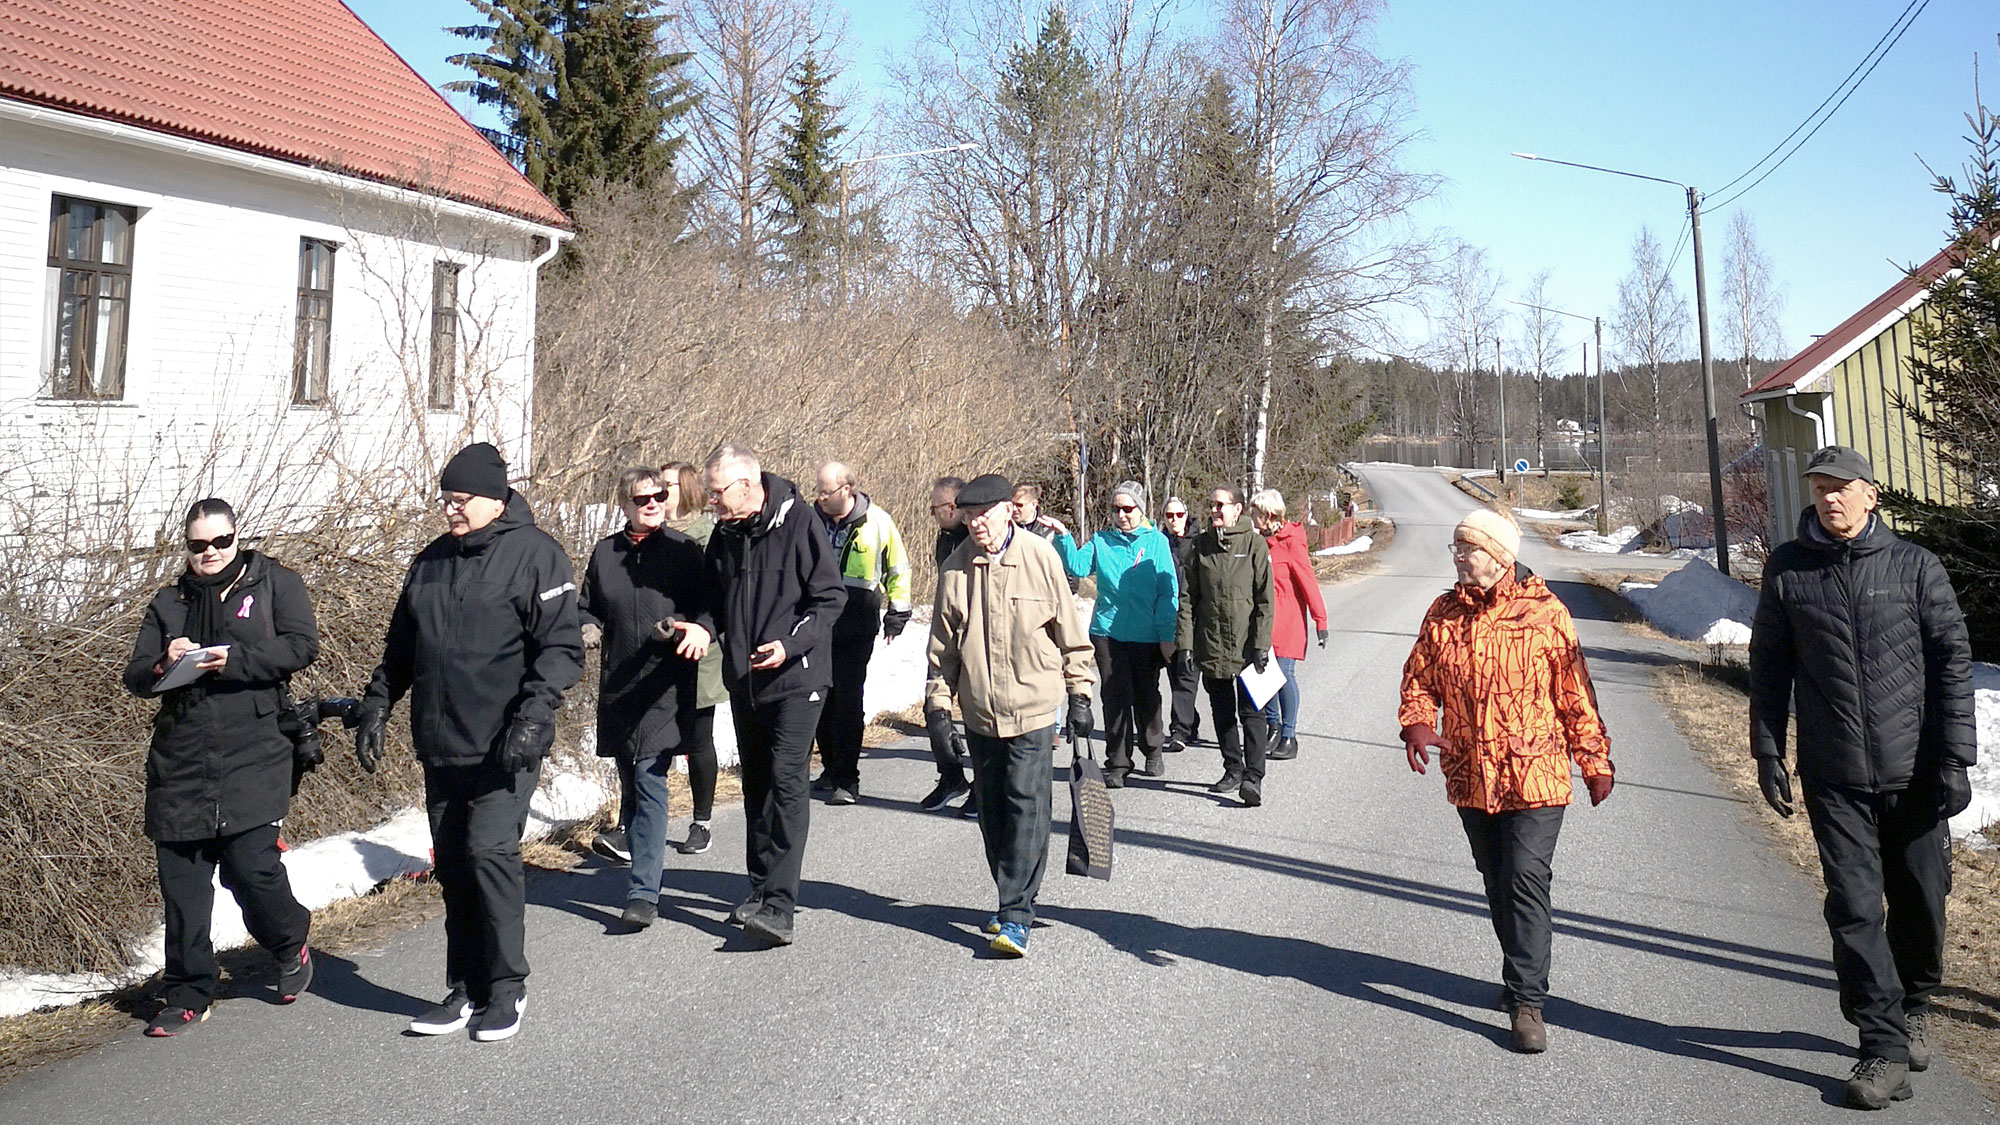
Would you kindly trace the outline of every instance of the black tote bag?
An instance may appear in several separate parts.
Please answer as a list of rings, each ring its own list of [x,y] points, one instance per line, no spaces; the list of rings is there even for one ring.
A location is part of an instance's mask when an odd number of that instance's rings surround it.
[[[1090,753],[1088,739],[1072,739],[1072,760],[1070,781],[1071,811],[1066,869],[1068,874],[1110,880],[1112,871],[1115,810],[1104,782],[1101,767]]]

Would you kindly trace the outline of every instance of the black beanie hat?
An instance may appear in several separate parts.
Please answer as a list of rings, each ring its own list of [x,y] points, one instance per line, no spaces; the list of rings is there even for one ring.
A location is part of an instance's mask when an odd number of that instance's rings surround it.
[[[505,500],[509,493],[506,465],[498,450],[490,443],[480,442],[466,447],[453,456],[441,473],[439,485],[441,490]]]

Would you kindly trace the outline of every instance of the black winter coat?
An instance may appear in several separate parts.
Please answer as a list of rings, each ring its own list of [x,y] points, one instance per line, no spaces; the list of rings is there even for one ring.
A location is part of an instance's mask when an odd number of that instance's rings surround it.
[[[428,765],[478,765],[501,744],[509,723],[519,714],[552,723],[563,693],[582,677],[583,653],[572,564],[558,543],[536,526],[526,500],[510,490],[504,512],[493,524],[460,538],[445,533],[413,559],[386,635],[383,657],[368,685],[365,703],[385,707],[410,694],[412,736],[418,758]]]
[[[165,693],[154,721],[146,766],[145,835],[157,841],[185,841],[232,835],[284,818],[292,790],[293,746],[279,728],[278,693],[288,677],[310,665],[319,651],[316,624],[307,591],[297,573],[247,549],[243,575],[222,597],[227,643],[231,646],[225,666],[188,686]],[[136,696],[151,697],[169,641],[185,635],[190,608],[177,585],[157,592],[147,609],[122,681]]]
[[[676,654],[680,633],[671,641],[660,641],[653,630],[656,623],[669,616],[691,620],[712,632],[708,578],[703,549],[687,535],[664,526],[635,544],[623,530],[601,540],[592,552],[578,597],[582,620],[602,628],[596,740],[598,756],[623,756],[635,761],[650,759],[679,747],[683,712],[694,710],[698,664]]]
[[[1750,645],[1752,751],[1758,757],[1784,757],[1788,708],[1795,696],[1799,735],[1797,770],[1805,781],[1875,792],[1934,784],[1946,763],[1970,767],[1976,758],[1968,633],[1950,581],[1934,554],[1893,534],[1877,517],[1855,541],[1836,541],[1821,528],[1811,508],[1801,518],[1798,538],[1777,548],[1767,562]]]
[[[746,519],[718,522],[706,549],[712,584],[711,616],[719,628],[724,649],[723,678],[732,698],[756,704],[816,693],[823,698],[831,684],[829,642],[833,625],[844,609],[846,594],[833,552],[810,505],[801,500],[791,482],[767,472],[762,474],[766,503],[758,513]],[[751,671],[752,651],[773,640],[783,642],[787,659],[778,668]]]

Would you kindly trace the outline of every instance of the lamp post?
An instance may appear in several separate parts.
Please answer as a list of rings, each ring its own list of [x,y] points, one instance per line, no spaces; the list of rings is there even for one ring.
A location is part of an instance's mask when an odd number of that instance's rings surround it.
[[[1606,454],[1608,443],[1608,418],[1605,411],[1605,376],[1602,352],[1602,317],[1578,314],[1564,310],[1508,299],[1508,303],[1590,322],[1593,326],[1597,352],[1597,405],[1599,428],[1598,440],[1599,450],[1598,468],[1600,499],[1598,507],[1598,532],[1602,535],[1609,535],[1607,495],[1608,476]],[[1588,365],[1586,361],[1585,374],[1588,378]]]
[[[840,263],[842,271],[842,284],[844,292],[849,229],[850,169],[861,164],[955,152],[969,152],[980,148],[979,143],[967,141],[957,144],[938,148],[883,154],[842,161],[837,165],[839,181]]]
[[[1692,231],[1698,328],[1704,398],[1712,512],[1718,571],[1726,577],[1730,574],[1730,566],[1724,502],[1717,416],[1715,403],[1700,216],[1701,194],[1697,188],[1677,181],[1614,169],[1541,157],[1535,154],[1516,152],[1515,157],[1676,186],[1684,189]],[[1601,351],[1598,361],[1602,369]]]

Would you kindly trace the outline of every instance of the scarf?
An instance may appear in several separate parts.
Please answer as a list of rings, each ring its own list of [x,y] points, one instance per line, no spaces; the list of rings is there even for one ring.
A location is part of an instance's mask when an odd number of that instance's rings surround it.
[[[225,592],[236,584],[243,574],[249,553],[240,549],[234,559],[216,575],[202,576],[186,570],[177,582],[180,595],[189,608],[183,635],[203,647],[226,640],[226,622],[221,603]]]
[[[644,542],[652,533],[650,529],[641,529],[636,527],[628,522],[623,532],[632,545],[636,546]]]

